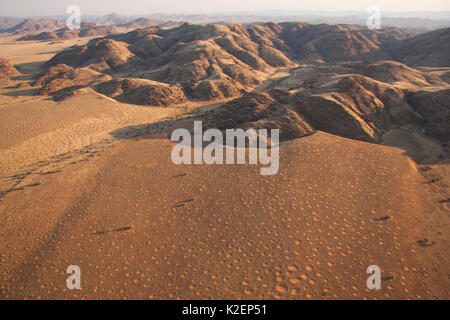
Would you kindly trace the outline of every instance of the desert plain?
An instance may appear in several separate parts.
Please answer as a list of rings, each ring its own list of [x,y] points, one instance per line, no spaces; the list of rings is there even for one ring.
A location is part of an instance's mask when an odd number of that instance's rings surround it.
[[[396,61],[377,62],[362,73],[365,64],[352,63],[290,62],[267,46],[260,49],[261,56],[271,55],[275,62],[248,61],[244,53],[227,50],[239,63],[219,51],[230,38],[225,37],[213,45],[205,39],[191,39],[199,49],[182,44],[169,58],[183,58],[183,50],[206,50],[198,58],[219,64],[223,70],[234,63],[240,65],[243,81],[233,82],[221,74],[216,83],[195,84],[186,99],[180,89],[156,83],[163,71],[166,78],[187,77],[179,67],[187,62],[150,72],[137,68],[140,80],[128,81],[130,70],[117,69],[112,76],[101,67],[92,68],[80,61],[82,87],[53,95],[68,85],[53,82],[61,78],[78,84],[77,66],[59,67],[75,59],[54,55],[85,45],[92,37],[53,41],[18,41],[8,35],[0,37],[0,57],[8,60],[17,71],[0,86],[0,299],[448,299],[450,286],[449,227],[450,170],[447,145],[448,113],[436,115],[440,131],[424,134],[415,120],[398,124],[391,117],[412,117],[413,112],[400,102],[406,89],[418,95],[410,104],[436,92],[447,92],[450,67],[433,66],[412,68]],[[281,128],[279,173],[272,176],[260,176],[260,165],[175,165],[171,160],[171,134],[175,128],[191,128],[193,120],[201,120],[210,127],[227,128],[231,120],[232,126]],[[127,88],[141,85],[139,81],[155,89],[158,103],[140,103],[141,91],[126,93]],[[82,290],[68,290],[66,268],[78,264],[82,273]],[[370,290],[366,287],[367,267],[378,265],[382,272],[381,290]],[[383,105],[396,110],[381,124],[363,117]],[[112,42],[133,43],[124,37],[105,43],[111,52],[126,50]],[[213,26],[203,32],[237,32],[237,27]],[[292,94],[302,97],[293,110],[279,109],[279,105],[290,106]],[[326,111],[315,114],[310,108],[320,108],[325,99]],[[362,105],[371,100],[376,106],[367,112]],[[448,103],[448,92],[435,99]],[[338,103],[351,106],[336,113]],[[373,90],[374,94],[361,93],[360,89]],[[61,71],[74,74],[54,77]],[[205,75],[204,79],[216,81],[212,75]],[[389,70],[393,73],[382,79]]]

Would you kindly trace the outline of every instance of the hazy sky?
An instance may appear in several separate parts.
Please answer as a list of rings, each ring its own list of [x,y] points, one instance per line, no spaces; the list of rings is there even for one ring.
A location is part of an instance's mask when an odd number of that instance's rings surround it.
[[[308,10],[337,11],[348,10],[365,11],[369,5],[377,5],[384,11],[450,11],[450,0],[311,0],[307,1],[303,0],[34,0],[0,0],[0,16],[24,16],[57,15],[65,14],[67,7],[71,4],[79,5],[83,13],[90,14],[107,14],[113,12],[121,14],[180,13],[204,13],[250,11],[275,9],[282,10]]]

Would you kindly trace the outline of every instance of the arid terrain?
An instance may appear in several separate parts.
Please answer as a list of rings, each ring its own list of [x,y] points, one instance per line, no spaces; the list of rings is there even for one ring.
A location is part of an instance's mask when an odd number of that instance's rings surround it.
[[[372,31],[360,26],[298,23],[210,24],[172,23],[147,19],[115,22],[112,16],[98,25],[87,23],[73,33],[54,21],[26,22],[19,26],[15,21],[3,20],[9,31],[0,35],[0,273],[0,299],[448,299],[450,288],[449,234],[450,192],[450,28],[414,35],[395,27]],[[260,176],[260,165],[175,165],[171,159],[171,133],[177,128],[192,129],[194,120],[201,121],[205,129],[280,129],[280,171],[274,176]],[[82,290],[68,290],[66,268],[71,265],[81,266]],[[382,271],[382,289],[367,290],[368,266],[379,265]]]

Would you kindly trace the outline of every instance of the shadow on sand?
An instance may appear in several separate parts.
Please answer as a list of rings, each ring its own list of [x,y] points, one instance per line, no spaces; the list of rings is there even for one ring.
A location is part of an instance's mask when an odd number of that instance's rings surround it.
[[[28,89],[24,90],[11,92],[3,93],[4,96],[18,97],[21,96],[36,96],[39,90],[39,88],[31,88],[33,89]]]
[[[27,62],[29,63],[16,64],[15,67],[18,71],[25,75],[33,75],[40,72],[41,71],[40,67],[47,61],[40,61],[36,62]],[[21,80],[25,80],[27,79],[23,79]]]
[[[203,133],[209,129],[215,128],[214,123],[207,119],[205,115],[194,115],[181,118],[139,125],[123,127],[108,133],[117,139],[122,140],[159,139],[163,139],[170,140],[173,132],[177,129],[187,129],[193,136],[194,128],[194,121],[202,121],[203,127]],[[225,130],[227,129],[218,128],[222,133],[223,137],[223,141],[213,141],[222,145],[230,147],[236,147],[237,143],[237,138],[229,144],[227,144]],[[182,145],[194,147],[192,138],[190,143],[183,140]],[[212,143],[210,142],[203,141],[203,148]],[[273,147],[279,147],[280,143],[272,146]],[[247,142],[246,145],[248,147]]]

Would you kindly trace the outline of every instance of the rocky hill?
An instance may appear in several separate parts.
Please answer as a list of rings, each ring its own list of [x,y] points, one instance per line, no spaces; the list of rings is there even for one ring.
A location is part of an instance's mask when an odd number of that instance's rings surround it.
[[[187,101],[186,96],[179,86],[175,86],[144,79],[132,79],[116,79],[102,83],[97,87],[97,91],[101,93],[123,102],[140,105],[165,106],[172,104],[179,104]]]
[[[158,26],[162,28],[171,28],[180,26],[183,23],[179,22],[169,21],[162,19],[139,18],[138,18],[130,22],[119,24],[118,26],[129,29],[150,28],[148,27]]]
[[[0,83],[4,83],[9,81],[10,77],[19,75],[20,74],[18,71],[8,60],[0,58]]]
[[[443,29],[440,29],[416,36],[412,38],[406,39],[394,45],[393,53],[393,57],[398,60],[412,66],[424,66],[441,67],[450,65],[450,28]]]

